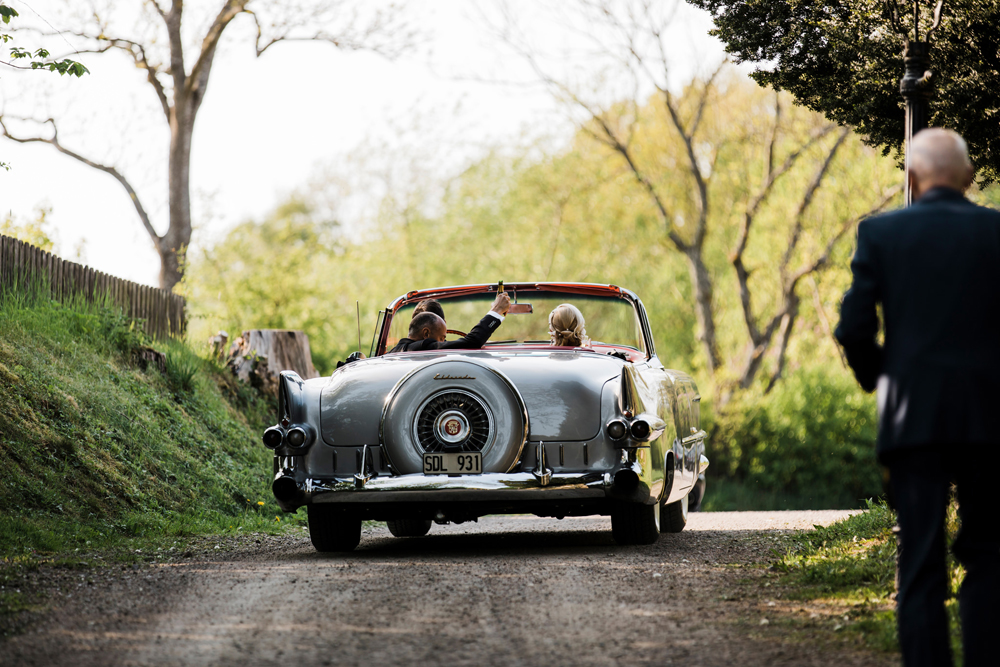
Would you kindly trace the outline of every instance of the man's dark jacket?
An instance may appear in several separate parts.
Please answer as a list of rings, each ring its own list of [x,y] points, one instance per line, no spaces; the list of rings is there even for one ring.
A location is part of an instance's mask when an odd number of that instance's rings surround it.
[[[878,451],[880,456],[914,446],[953,444],[991,444],[1000,442],[995,414],[1000,406],[1000,212],[969,203],[957,190],[934,187],[910,207],[860,222],[856,250],[852,263],[853,284],[844,297],[836,334],[863,389],[871,392],[878,384],[879,422]],[[878,318],[875,304],[881,304],[885,335],[884,347],[877,344]]]
[[[502,324],[500,319],[488,314],[464,337],[453,341],[439,342],[429,338],[414,341],[408,338],[402,338],[396,346],[392,348],[389,352],[435,350],[436,349],[479,349],[486,343],[492,334]]]

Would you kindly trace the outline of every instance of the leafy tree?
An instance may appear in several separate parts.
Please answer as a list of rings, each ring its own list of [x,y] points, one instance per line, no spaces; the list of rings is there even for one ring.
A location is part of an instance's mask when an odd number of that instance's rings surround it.
[[[757,63],[758,69],[751,75],[759,84],[790,92],[798,103],[826,115],[832,121],[855,128],[870,145],[900,154],[904,131],[903,103],[899,93],[904,42],[908,38],[924,39],[932,21],[933,2],[919,2],[919,23],[915,34],[911,3],[897,0],[687,0],[712,14],[716,27],[711,33],[719,37],[737,62]],[[1000,178],[1000,134],[996,130],[1000,112],[1000,3],[996,0],[944,0],[942,21],[931,39],[931,54],[936,94],[930,105],[930,124],[954,129],[966,138],[982,185]]]
[[[315,203],[329,193],[330,182],[300,195],[296,206],[274,215],[299,225],[323,227],[322,240],[292,243],[268,231],[273,218],[240,226],[205,253],[192,258],[187,282],[193,314],[192,335],[208,337],[220,326],[231,332],[266,325],[306,329],[323,368],[357,347],[355,300],[360,301],[366,348],[377,309],[396,296],[416,287],[523,279],[588,281],[621,284],[636,290],[646,303],[661,359],[676,367],[707,371],[691,297],[693,286],[688,259],[664,241],[662,216],[647,190],[616,150],[593,138],[593,124],[585,125],[568,146],[531,145],[516,149],[499,147],[441,187],[397,175],[396,183],[411,183],[414,191],[392,186],[360,234],[328,226]],[[828,319],[848,279],[849,233],[858,217],[894,195],[895,168],[849,134],[843,138],[820,117],[731,73],[723,73],[717,80],[719,100],[704,106],[702,147],[713,158],[703,259],[715,293],[712,310],[721,362],[711,384],[699,372],[706,395],[715,383],[730,392],[761,382],[761,392],[811,359],[837,360]],[[630,150],[635,164],[673,211],[670,219],[684,238],[693,233],[699,210],[691,196],[686,147],[658,97],[639,107],[620,106],[607,110],[606,122],[617,127],[638,117]],[[705,82],[696,80],[675,98],[685,111],[700,100]],[[735,272],[733,251],[743,233],[742,277]],[[760,331],[757,344],[748,334],[748,317]],[[442,198],[427,200],[422,192],[440,192]],[[788,167],[782,167],[797,150],[803,153]],[[767,197],[760,197],[762,184],[770,181]],[[395,153],[394,163],[407,163],[406,156]],[[426,162],[413,161],[416,175]]]
[[[81,63],[68,58],[64,58],[57,60],[49,59],[50,53],[44,48],[38,48],[33,52],[20,46],[9,46],[10,61],[0,59],[0,64],[17,69],[47,70],[62,75],[68,74],[79,77],[88,72],[87,68]],[[0,21],[8,27],[12,19],[17,18],[20,14],[13,8],[0,2]],[[14,41],[14,37],[10,33],[0,32],[0,44],[9,45]],[[23,61],[27,64],[21,64],[13,61]]]
[[[0,234],[15,238],[49,252],[54,252],[56,244],[55,233],[49,227],[48,216],[51,212],[51,208],[39,207],[36,211],[36,216],[34,220],[20,221],[16,220],[9,214],[0,220]]]
[[[858,174],[857,154],[847,128],[838,128],[817,114],[799,114],[781,96],[762,100],[759,91],[750,94],[722,65],[712,75],[694,80],[679,93],[672,88],[668,29],[674,16],[670,8],[652,0],[578,0],[572,17],[592,31],[578,31],[591,37],[592,49],[607,61],[607,70],[595,91],[565,76],[551,74],[552,67],[509,14],[496,33],[531,66],[540,80],[586,118],[582,128],[636,184],[636,197],[646,201],[659,222],[663,248],[684,258],[691,274],[691,306],[696,314],[704,368],[715,380],[720,402],[725,403],[733,392],[748,389],[757,379],[767,355],[773,353],[776,363],[768,373],[768,389],[783,376],[787,351],[800,313],[803,287],[830,264],[832,254],[860,218],[889,206],[898,191],[892,177],[859,182],[859,175],[874,167],[868,157]],[[724,341],[720,320],[727,313],[733,274],[744,331],[741,339]],[[755,240],[767,238],[783,250],[756,268],[752,266]],[[600,101],[621,90],[653,90],[647,102],[636,93],[613,105]],[[778,210],[782,211],[783,226],[767,220]],[[823,203],[834,190],[842,205]],[[732,273],[715,264],[725,256]],[[846,183],[855,183],[855,190],[843,189]],[[807,228],[812,240],[803,243]]]
[[[14,35],[5,31],[13,19],[19,16],[18,12],[14,8],[0,2],[0,20],[4,27],[0,32],[0,45],[9,50],[9,60],[4,58],[0,54],[0,64],[10,68],[17,69],[46,70],[52,72],[57,72],[61,75],[69,74],[73,76],[80,77],[89,72],[83,64],[68,58],[50,59],[50,53],[44,48],[36,48],[33,52],[23,47],[11,45],[14,40]],[[10,168],[7,163],[0,161],[0,167],[6,170]]]
[[[154,94],[169,132],[169,152],[167,173],[168,223],[165,233],[159,233],[128,178],[115,165],[102,163],[66,146],[59,135],[55,118],[39,123],[39,133],[17,132],[10,121],[18,120],[9,114],[0,115],[0,133],[20,143],[45,143],[88,166],[113,176],[129,195],[139,219],[161,258],[160,286],[170,290],[183,278],[184,254],[192,238],[192,220],[190,188],[190,160],[196,119],[208,92],[213,67],[223,35],[236,23],[247,22],[253,36],[252,47],[258,57],[279,43],[294,41],[323,41],[345,50],[368,50],[393,57],[411,44],[410,31],[400,23],[400,12],[393,4],[384,9],[352,0],[301,0],[289,3],[278,0],[216,0],[217,13],[205,15],[203,7],[189,7],[181,0],[173,0],[168,9],[162,0],[143,1],[137,24],[124,28],[115,20],[116,14],[129,15],[127,10],[112,4],[80,17],[80,29],[67,33],[88,44],[80,53],[125,55],[144,74],[148,92]]]

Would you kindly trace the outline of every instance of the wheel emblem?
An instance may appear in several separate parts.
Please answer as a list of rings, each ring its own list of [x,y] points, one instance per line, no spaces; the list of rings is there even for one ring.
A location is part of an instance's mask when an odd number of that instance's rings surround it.
[[[452,445],[461,443],[469,437],[471,430],[469,417],[460,408],[454,408],[443,412],[435,419],[435,428],[437,440],[443,444]]]

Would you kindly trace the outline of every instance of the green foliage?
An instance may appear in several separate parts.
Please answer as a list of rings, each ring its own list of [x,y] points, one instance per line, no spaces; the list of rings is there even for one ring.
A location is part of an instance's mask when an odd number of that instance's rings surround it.
[[[165,365],[167,377],[176,391],[189,392],[193,390],[197,373],[202,369],[203,360],[194,353],[191,349],[186,346],[177,344],[175,349],[167,352],[165,358]]]
[[[0,221],[0,234],[15,238],[49,252],[54,252],[56,244],[56,235],[50,224],[48,217],[52,211],[50,207],[41,206],[36,208],[34,219],[21,221],[15,219],[9,211]]]
[[[44,290],[0,293],[0,508],[0,557],[21,558],[35,554],[106,548],[131,538],[153,541],[194,534],[274,529],[278,512],[268,486],[270,455],[260,444],[259,434],[273,418],[275,405],[238,384],[225,369],[198,357],[179,342],[168,343],[173,372],[166,378],[151,363],[145,371],[134,365],[134,351],[146,342],[136,327],[117,310],[83,302],[61,304],[42,297]]]
[[[22,60],[29,60],[26,66],[15,65],[11,63],[0,60],[0,64],[4,64],[10,67],[57,72],[61,75],[69,74],[72,76],[81,77],[90,71],[82,63],[66,58],[59,60],[49,60],[50,52],[44,48],[37,48],[33,51],[20,47],[14,46],[9,48],[11,59],[15,61]],[[9,25],[12,19],[16,18],[20,15],[15,9],[0,3],[0,18],[4,25]],[[0,43],[5,45],[13,41],[13,36],[8,33],[0,33]],[[6,166],[1,162],[0,166]]]
[[[779,163],[827,123],[820,117],[733,74],[720,77],[717,94],[703,110],[701,151],[715,156],[710,180],[711,218],[703,256],[713,279],[718,338],[726,366],[709,378],[696,332],[690,273],[686,258],[672,249],[648,194],[611,150],[582,128],[567,146],[534,145],[490,153],[441,186],[439,199],[426,196],[436,189],[417,177],[415,190],[388,191],[376,214],[347,229],[319,213],[341,183],[332,182],[301,192],[265,219],[240,224],[211,248],[190,255],[185,287],[193,317],[189,329],[194,340],[205,340],[221,328],[232,333],[263,327],[303,329],[308,333],[318,371],[327,373],[357,346],[356,300],[360,302],[364,352],[368,350],[377,311],[397,296],[415,288],[505,280],[561,280],[620,284],[636,291],[646,304],[658,354],[665,365],[695,373],[707,413],[718,387],[732,387],[747,359],[747,330],[730,255],[749,199],[760,189],[779,103],[781,128],[772,158]],[[709,507],[852,507],[881,491],[873,455],[875,424],[873,401],[860,393],[849,373],[839,368],[830,329],[838,303],[850,280],[851,233],[834,246],[825,271],[798,284],[800,304],[783,380],[765,397],[761,382],[733,396],[709,442],[710,475],[728,483],[712,485],[706,500]],[[779,311],[786,274],[814,262],[845,223],[870,209],[900,177],[893,163],[849,137],[795,229],[803,194],[836,137],[831,133],[807,150],[794,168],[781,177],[758,210],[744,258],[755,312],[762,323]],[[633,112],[638,119],[633,138],[634,158],[670,206],[678,233],[689,239],[698,211],[685,163],[686,148],[655,99],[640,109],[615,108],[609,122],[628,122]],[[675,99],[682,113],[694,113],[701,89],[696,81]],[[760,379],[776,370],[776,361],[766,356]],[[477,317],[448,323],[466,331]],[[792,233],[799,235],[795,252],[786,253]],[[787,255],[788,273],[780,268]]]
[[[376,215],[350,228],[335,225],[316,213],[333,195],[333,181],[298,194],[265,220],[240,224],[206,252],[190,254],[186,289],[192,313],[191,337],[204,340],[221,328],[233,334],[254,327],[302,328],[308,333],[318,368],[326,373],[357,346],[355,300],[360,301],[365,352],[368,348],[377,311],[396,296],[418,287],[506,280],[573,280],[620,284],[636,291],[646,304],[660,357],[668,366],[695,371],[704,395],[711,395],[714,382],[730,382],[744,361],[747,336],[729,255],[742,218],[739,213],[760,183],[774,122],[775,95],[733,75],[720,83],[720,99],[707,106],[702,123],[709,151],[718,150],[711,184],[712,220],[704,257],[713,276],[720,343],[729,363],[718,379],[705,377],[692,305],[690,272],[685,258],[672,250],[647,194],[606,146],[594,141],[584,127],[568,146],[531,145],[489,154],[440,187],[443,197],[429,202],[423,193],[435,190],[420,179],[415,191],[389,191]],[[790,258],[792,270],[814,259],[844,221],[867,210],[898,176],[892,164],[854,140],[847,140],[803,220],[798,247]],[[782,278],[778,269],[805,186],[828,146],[822,142],[775,185],[770,199],[761,207],[745,257],[756,310],[763,320],[780,307]],[[642,109],[634,140],[637,159],[673,207],[680,234],[689,234],[697,212],[684,164],[686,148],[671,127],[662,107],[654,101]],[[830,337],[822,332],[813,294],[817,294],[825,315],[832,314],[848,280],[849,239],[836,246],[828,269],[814,287],[802,282],[803,301],[795,334],[795,363],[831,359],[836,352]],[[819,116],[791,106],[787,98],[782,104],[782,132],[775,159],[780,161],[825,122]],[[693,86],[678,102],[689,113],[699,90]],[[475,322],[455,322],[457,329]]]
[[[767,395],[757,390],[742,394],[731,403],[724,415],[718,417],[710,437],[711,475],[738,481],[756,492],[793,494],[815,507],[855,507],[882,492],[879,470],[875,460],[877,422],[874,398],[863,393],[847,373],[822,370],[804,370],[792,374]]]
[[[858,636],[869,646],[887,652],[898,651],[894,605],[891,597],[894,592],[896,544],[892,529],[896,521],[894,512],[882,502],[874,503],[869,501],[866,510],[834,524],[798,534],[789,540],[786,552],[773,566],[782,576],[789,598],[797,600],[838,600],[837,627]]]
[[[797,534],[788,540],[786,551],[771,567],[781,573],[787,595],[792,599],[835,603],[839,624],[845,632],[857,635],[866,644],[881,651],[898,652],[894,596],[895,588],[896,540],[892,531],[896,523],[896,515],[885,503],[868,501],[865,510],[839,522]],[[953,650],[961,665],[961,647],[957,600],[953,597],[946,601]],[[946,527],[949,545],[955,539],[958,528],[956,503],[951,502]],[[957,590],[965,573],[949,554],[948,565],[952,590]]]
[[[737,62],[751,62],[760,67],[752,76],[761,84],[790,92],[801,104],[859,132],[869,144],[900,153],[904,130],[904,117],[899,90],[904,36],[895,28],[882,0],[857,0],[813,3],[793,0],[687,0],[712,13],[716,27],[711,33],[719,37]],[[936,94],[931,103],[930,125],[953,128],[966,138],[982,184],[1000,178],[1000,137],[995,130],[1000,107],[1000,4],[997,0],[958,0],[945,2],[942,23],[930,40]],[[913,37],[912,3],[898,3],[899,27]],[[933,3],[920,3],[920,39],[931,26]]]

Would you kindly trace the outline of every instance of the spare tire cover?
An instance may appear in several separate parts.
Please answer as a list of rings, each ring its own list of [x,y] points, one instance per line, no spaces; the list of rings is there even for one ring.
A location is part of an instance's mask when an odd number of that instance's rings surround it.
[[[387,397],[380,425],[381,440],[394,472],[401,474],[423,473],[423,454],[437,452],[481,452],[483,456],[483,472],[508,472],[517,465],[529,432],[527,411],[517,389],[504,374],[476,361],[465,359],[442,359],[417,368],[400,380]]]

